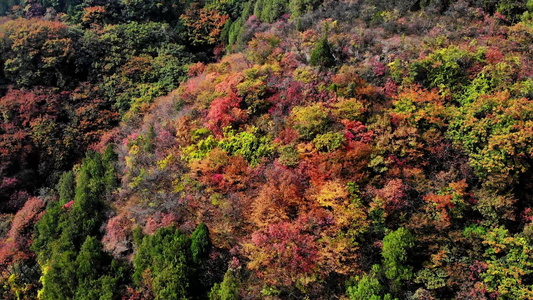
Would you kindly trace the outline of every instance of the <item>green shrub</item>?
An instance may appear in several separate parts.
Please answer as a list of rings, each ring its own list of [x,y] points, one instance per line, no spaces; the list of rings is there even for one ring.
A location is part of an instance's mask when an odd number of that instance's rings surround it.
[[[324,134],[318,135],[313,139],[313,143],[318,150],[322,152],[331,152],[341,147],[345,139],[344,135],[341,133],[329,133],[329,132]]]
[[[281,165],[286,165],[284,166],[292,167],[298,165],[299,161],[299,153],[296,148],[292,145],[287,145],[279,148],[279,152],[280,154],[278,160]]]
[[[438,88],[442,90],[447,89],[453,92],[457,92],[469,84],[470,81],[467,76],[467,70],[476,62],[482,60],[484,53],[481,51],[477,53],[472,53],[466,50],[462,50],[455,46],[436,50],[427,57],[412,63],[410,67],[410,74],[414,81],[429,89]]]
[[[311,140],[318,134],[326,132],[328,126],[330,122],[330,118],[327,109],[319,103],[316,103],[309,106],[303,107],[298,106],[293,108],[290,118],[296,129],[299,130],[301,137],[306,140]]]
[[[382,251],[384,270],[385,268],[385,275],[387,279],[391,280],[394,288],[397,289],[401,286],[402,282],[406,280],[410,280],[413,276],[412,267],[405,264],[408,258],[408,250],[414,246],[414,238],[408,230],[402,227],[395,231],[390,232],[384,237]]]

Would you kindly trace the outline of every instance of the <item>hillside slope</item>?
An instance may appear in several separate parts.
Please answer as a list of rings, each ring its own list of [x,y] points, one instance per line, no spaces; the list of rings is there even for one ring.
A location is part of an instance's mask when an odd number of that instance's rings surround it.
[[[265,1],[211,1],[200,9],[186,11],[175,29],[149,19],[90,29],[72,45],[85,45],[90,33],[114,46],[143,32],[138,41],[121,49],[136,49],[124,57],[112,45],[107,52],[118,64],[100,69],[108,75],[99,76],[99,62],[91,61],[91,73],[68,74],[73,87],[69,92],[60,68],[37,67],[51,76],[30,77],[21,69],[6,68],[5,78],[12,81],[0,102],[5,111],[2,140],[17,141],[22,136],[15,129],[27,132],[27,144],[36,147],[1,152],[15,181],[3,179],[0,189],[18,195],[6,202],[0,258],[5,298],[86,299],[528,299],[533,297],[532,233],[533,83],[532,51],[533,27],[529,11],[530,3],[515,1],[391,1],[389,8],[379,1]],[[54,171],[55,177],[35,184],[54,188],[36,193],[34,188],[18,184],[24,165],[14,164],[15,158],[39,155],[44,167],[47,153],[56,153],[68,149],[56,164],[32,172]],[[77,28],[55,23],[37,23],[20,19],[4,23],[6,33],[19,23],[37,30],[58,26],[57,41]],[[66,137],[48,135],[59,130],[44,124],[80,129],[73,136],[86,136],[75,149],[57,147]],[[210,52],[194,55],[205,44],[220,57],[216,62]],[[208,32],[197,26],[205,19],[214,20]],[[187,35],[171,35],[180,26],[188,26]],[[72,60],[43,60],[61,66]],[[21,99],[34,104],[29,114]]]

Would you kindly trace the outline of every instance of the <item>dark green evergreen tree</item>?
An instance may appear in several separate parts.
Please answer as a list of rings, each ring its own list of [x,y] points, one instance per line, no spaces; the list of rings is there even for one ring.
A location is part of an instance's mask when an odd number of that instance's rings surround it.
[[[211,242],[208,227],[204,223],[200,223],[197,227],[191,236],[191,248],[192,256],[194,263],[199,264],[203,260],[207,258],[211,249]]]
[[[73,172],[71,171],[67,171],[69,172],[64,172],[60,178],[57,188],[59,195],[59,201],[61,205],[63,205],[74,199],[75,193],[75,177]]]
[[[116,182],[115,166],[116,158],[112,147],[108,147],[103,157],[98,153],[89,152],[83,161],[76,178],[72,172],[67,172],[63,174],[58,185],[60,201],[50,204],[41,220],[36,224],[35,241],[31,248],[37,253],[39,262],[43,267],[43,287],[41,293],[41,299],[115,299],[118,294],[118,283],[126,280],[123,269],[105,253],[99,240],[101,236],[100,228],[105,220],[105,195],[114,189]]]
[[[310,62],[311,66],[329,67],[333,66],[335,62],[331,49],[331,47],[327,38],[327,28],[325,28],[324,33],[322,37],[318,42],[313,51],[311,55]]]
[[[50,259],[51,263],[45,269],[42,280],[43,284],[43,290],[42,288],[40,299],[45,300],[54,300],[73,299],[76,294],[76,291],[78,282],[76,264],[75,266],[76,254],[74,251],[67,251],[61,252],[55,251]]]
[[[117,169],[116,165],[118,160],[118,156],[115,150],[115,144],[109,144],[104,153],[102,158],[104,166],[105,166],[104,181],[105,186],[108,193],[118,187],[119,181],[117,175]]]
[[[412,267],[406,264],[408,257],[408,252],[414,245],[414,238],[408,230],[402,227],[395,231],[393,231],[386,235],[383,240],[382,254],[383,258],[383,264],[386,278],[391,280],[392,286],[393,289],[398,290],[404,281],[411,279],[413,276]]]
[[[222,283],[216,283],[211,290],[209,294],[209,300],[239,300],[239,286],[240,286],[238,278],[236,275],[234,270],[228,269],[225,274]]]
[[[135,272],[133,276],[134,281],[138,287],[143,286],[143,274],[149,270],[152,277],[152,291],[154,292],[156,299],[186,299],[190,293],[189,289],[190,283],[190,275],[193,271],[191,267],[192,256],[190,251],[191,243],[190,239],[178,229],[171,227],[158,229],[152,236],[145,236],[142,243],[139,246],[133,262]]]

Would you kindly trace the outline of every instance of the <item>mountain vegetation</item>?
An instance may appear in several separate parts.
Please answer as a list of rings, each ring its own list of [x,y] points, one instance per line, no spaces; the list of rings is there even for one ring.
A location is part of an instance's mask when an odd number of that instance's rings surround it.
[[[533,19],[533,0],[287,0],[11,0],[0,3],[0,294],[2,299],[211,299],[373,299],[533,299]]]

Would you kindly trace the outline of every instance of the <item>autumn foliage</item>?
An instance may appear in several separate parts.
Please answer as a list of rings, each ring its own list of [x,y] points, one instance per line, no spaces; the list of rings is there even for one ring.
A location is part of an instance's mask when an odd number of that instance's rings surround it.
[[[533,30],[531,1],[374,1],[256,0],[242,1],[65,1],[11,1],[12,9],[0,4],[0,9],[0,65],[0,294],[7,299],[512,299],[533,298],[533,224],[532,190],[533,138],[533,69],[530,56]]]

